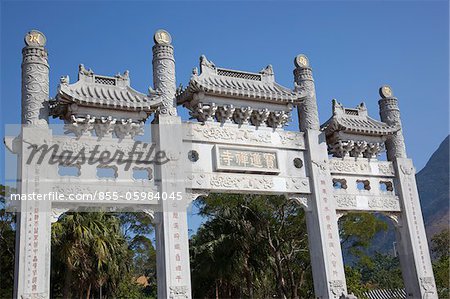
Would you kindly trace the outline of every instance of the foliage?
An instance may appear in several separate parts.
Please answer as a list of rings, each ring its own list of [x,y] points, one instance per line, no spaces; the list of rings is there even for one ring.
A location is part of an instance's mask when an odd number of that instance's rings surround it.
[[[52,225],[52,262],[55,266],[52,272],[52,282],[64,282],[62,295],[66,298],[75,296],[89,298],[93,292],[100,291],[100,287],[105,295],[113,295],[122,276],[130,271],[129,267],[131,256],[124,238],[120,230],[120,223],[117,217],[101,212],[67,213],[57,222]]]
[[[439,294],[439,298],[449,298],[450,286],[449,287],[450,281],[449,273],[450,269],[449,267],[450,261],[449,257],[450,255],[450,244],[449,239],[450,229],[444,229],[442,232],[436,235],[432,239],[432,251],[435,258],[433,263],[433,267],[435,278],[436,284]]]
[[[191,262],[194,297],[234,297],[265,298],[275,296],[279,298],[308,298],[312,296],[312,283],[304,213],[297,203],[286,201],[285,197],[251,195],[212,195],[198,203],[201,215],[208,218],[191,240]]]
[[[14,274],[15,230],[15,213],[6,212],[5,205],[5,196],[11,192],[16,192],[7,187],[0,185],[0,260],[0,266],[1,270],[0,281],[1,288],[0,289],[0,298],[7,298],[12,297],[14,278]]]
[[[151,224],[144,218],[143,214],[136,213],[122,214],[109,214],[101,212],[87,212],[83,213],[68,213],[62,216],[59,221],[52,225],[52,297],[82,297],[89,298],[94,297],[115,298],[122,294],[127,293],[134,298],[152,298],[147,290],[135,282],[137,276],[154,271],[154,250],[150,240],[143,235],[137,234],[151,228]],[[137,261],[141,268],[135,267]]]
[[[339,226],[342,248],[347,254],[349,256],[357,259],[363,255],[366,249],[370,246],[372,241],[376,234],[382,231],[386,231],[388,228],[388,224],[374,214],[364,213],[348,213],[341,218],[339,222]]]

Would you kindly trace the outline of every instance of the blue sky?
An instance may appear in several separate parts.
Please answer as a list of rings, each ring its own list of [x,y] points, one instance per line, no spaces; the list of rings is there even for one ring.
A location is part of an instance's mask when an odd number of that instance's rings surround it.
[[[331,99],[336,98],[346,106],[352,107],[364,100],[372,117],[378,118],[378,88],[383,84],[391,85],[400,105],[408,154],[413,159],[418,170],[422,168],[430,156],[449,132],[449,14],[448,1],[362,1],[306,2],[302,1],[194,2],[87,2],[1,1],[0,83],[2,135],[4,124],[20,123],[20,65],[24,34],[31,29],[38,29],[46,35],[50,66],[50,94],[54,97],[60,76],[68,74],[73,82],[77,79],[78,64],[83,63],[98,74],[111,75],[129,69],[133,88],[143,92],[152,84],[151,65],[152,34],[161,27],[171,32],[175,49],[177,82],[185,85],[188,81],[193,67],[197,66],[199,55],[204,54],[218,66],[253,71],[258,71],[268,64],[273,64],[276,79],[282,86],[293,87],[293,58],[300,53],[306,53],[313,67],[321,122],[326,121],[331,113]],[[295,130],[298,124],[293,124],[288,129]],[[5,178],[2,170],[0,182]],[[3,147],[0,152],[3,164]]]

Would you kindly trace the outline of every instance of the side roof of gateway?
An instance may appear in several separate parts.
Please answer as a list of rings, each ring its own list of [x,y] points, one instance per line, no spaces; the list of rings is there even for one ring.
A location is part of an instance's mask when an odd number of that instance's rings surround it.
[[[153,112],[160,106],[162,101],[158,92],[150,89],[148,94],[144,94],[137,91],[130,86],[129,72],[125,71],[122,75],[119,74],[113,77],[94,74],[92,70],[86,70],[82,64],[79,66],[78,81],[70,85],[68,77],[62,77],[57,93],[56,100],[56,105],[63,105],[73,103],[83,106],[102,108],[109,108],[117,110],[138,111]]]

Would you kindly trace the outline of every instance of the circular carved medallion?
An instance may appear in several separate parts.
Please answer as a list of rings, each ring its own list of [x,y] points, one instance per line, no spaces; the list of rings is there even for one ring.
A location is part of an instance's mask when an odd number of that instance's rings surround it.
[[[31,46],[44,47],[46,43],[46,38],[43,33],[40,32],[36,30],[32,30],[26,34],[25,37],[24,41],[27,46]]]
[[[295,59],[294,64],[295,62],[296,67],[308,67],[309,65],[309,61],[307,57],[303,54],[299,54]]]
[[[393,96],[393,93],[391,87],[387,85],[385,85],[380,88],[379,93],[382,98],[388,98]]]
[[[157,31],[156,32],[154,36],[154,41],[156,44],[169,45],[171,44],[172,40],[171,36],[170,35],[167,31],[161,29]]]

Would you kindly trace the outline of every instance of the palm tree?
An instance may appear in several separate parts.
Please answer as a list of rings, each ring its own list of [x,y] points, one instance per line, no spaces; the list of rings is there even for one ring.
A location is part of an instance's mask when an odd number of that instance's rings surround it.
[[[52,245],[53,281],[62,285],[52,289],[63,290],[62,294],[53,294],[54,298],[60,295],[66,298],[76,296],[89,299],[94,291],[102,288],[103,294],[112,295],[117,288],[120,279],[123,273],[128,273],[132,258],[125,239],[120,227],[120,219],[114,215],[101,212],[93,212],[63,214],[61,219],[52,225]]]

